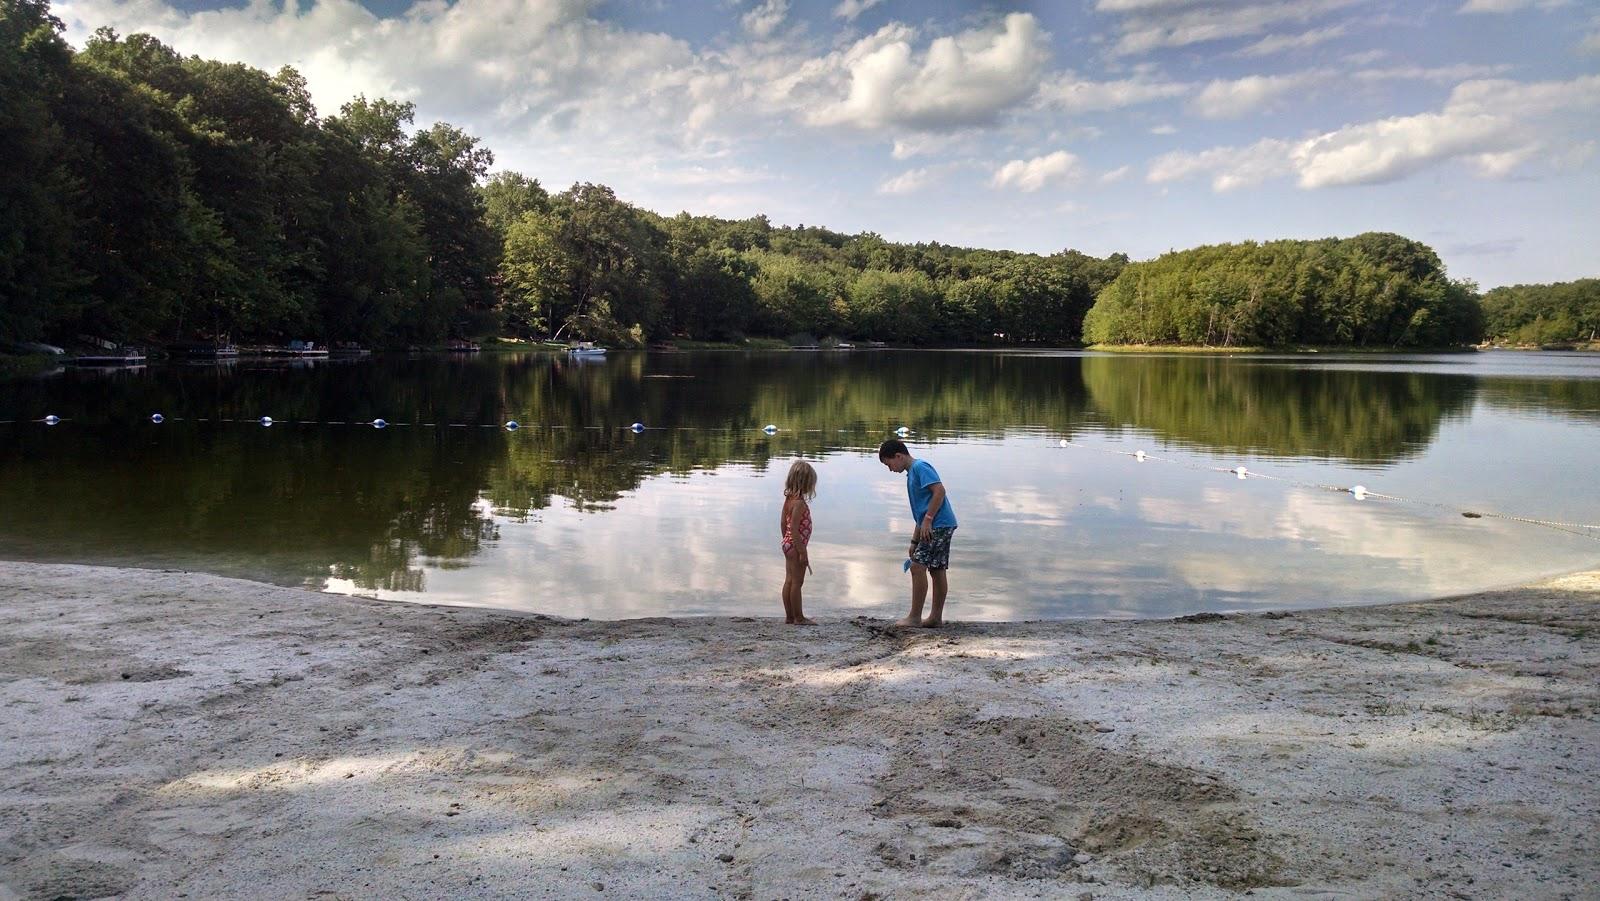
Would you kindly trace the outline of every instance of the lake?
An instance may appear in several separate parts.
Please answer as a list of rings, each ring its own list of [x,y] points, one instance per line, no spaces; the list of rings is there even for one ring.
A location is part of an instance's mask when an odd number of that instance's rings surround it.
[[[823,617],[904,615],[909,582],[900,569],[911,524],[903,479],[877,463],[876,445],[904,426],[913,453],[938,467],[960,520],[952,551],[951,619],[1156,617],[1210,610],[1286,609],[1422,598],[1512,584],[1600,563],[1600,522],[1600,355],[1499,352],[1468,354],[1139,355],[1057,352],[862,351],[619,353],[591,362],[539,354],[379,356],[348,361],[257,361],[55,373],[0,382],[0,558],[192,569],[345,593],[436,603],[486,605],[592,618],[712,614],[781,616],[777,519],[788,462],[803,455],[820,473],[806,611]],[[1508,513],[1567,525],[1557,528],[1462,513]],[[1404,502],[1330,490],[1360,485]]]

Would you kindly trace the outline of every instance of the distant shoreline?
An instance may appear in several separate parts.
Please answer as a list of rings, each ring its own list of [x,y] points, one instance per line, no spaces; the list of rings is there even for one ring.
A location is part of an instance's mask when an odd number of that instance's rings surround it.
[[[1479,348],[1471,345],[1434,348],[1352,346],[1336,345],[1297,345],[1278,347],[1264,346],[1254,347],[1225,347],[1194,345],[1088,345],[1084,349],[1094,351],[1118,353],[1261,354],[1432,354],[1455,353],[1466,354],[1478,352]]]
[[[1531,346],[1487,345],[1431,348],[1346,346],[1340,345],[1300,345],[1280,347],[1224,347],[1193,345],[1051,345],[1014,344],[998,345],[887,345],[876,347],[856,345],[847,348],[791,346],[774,339],[758,339],[746,344],[730,342],[691,341],[636,348],[613,348],[617,352],[767,352],[772,351],[841,352],[887,350],[1009,352],[1083,351],[1134,355],[1138,354],[1159,355],[1190,354],[1194,355],[1351,354],[1379,355],[1392,354],[1464,354],[1499,351],[1562,353],[1600,353],[1600,343],[1580,343],[1569,346]],[[0,352],[0,378],[29,376],[63,365],[66,358],[37,354],[17,355]],[[485,354],[532,353],[560,356],[566,351],[539,342],[484,339],[480,352]],[[371,356],[456,353],[444,348],[430,348],[425,350],[375,350]],[[158,355],[151,358],[154,363],[168,362],[166,357]]]

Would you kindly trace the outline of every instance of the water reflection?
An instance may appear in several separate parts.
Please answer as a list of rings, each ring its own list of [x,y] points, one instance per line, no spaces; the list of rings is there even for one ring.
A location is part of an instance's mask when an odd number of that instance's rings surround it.
[[[1084,360],[1083,376],[1095,403],[1112,424],[1133,426],[1189,446],[1269,455],[1334,458],[1363,463],[1384,463],[1419,453],[1434,439],[1440,423],[1469,409],[1477,387],[1470,376],[1265,365],[1249,358],[1151,358],[1129,367],[1123,359],[1100,357]]]
[[[1519,372],[1516,357],[1318,362],[1238,358],[888,352],[844,353],[615,355],[602,364],[541,356],[245,362],[230,366],[158,366],[132,373],[63,372],[54,377],[0,383],[0,420],[62,415],[63,426],[0,426],[0,555],[202,569],[312,587],[599,616],[770,612],[771,533],[779,492],[774,461],[801,455],[822,459],[815,595],[820,610],[892,612],[900,605],[904,486],[877,466],[871,450],[899,424],[914,429],[913,445],[938,463],[963,513],[956,578],[968,618],[1160,614],[1215,607],[1304,605],[1427,596],[1583,565],[1600,555],[1579,540],[1305,493],[1266,483],[1215,484],[1194,473],[1059,451],[1054,437],[1188,454],[1199,462],[1236,457],[1317,482],[1383,477],[1388,490],[1596,518],[1600,510],[1583,476],[1533,460],[1484,460],[1485,436],[1539,434],[1514,454],[1589,454],[1600,413],[1600,368]],[[265,415],[279,422],[270,429],[234,421]],[[356,425],[380,416],[395,425],[382,431]],[[525,426],[514,433],[495,427],[510,418]]]

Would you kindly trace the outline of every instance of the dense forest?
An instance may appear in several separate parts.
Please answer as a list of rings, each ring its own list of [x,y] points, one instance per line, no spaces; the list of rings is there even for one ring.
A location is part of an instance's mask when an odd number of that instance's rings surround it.
[[[1102,259],[1071,250],[1045,255],[886,241],[877,235],[681,214],[667,217],[630,205],[604,185],[580,184],[554,192],[520,172],[491,172],[494,157],[476,138],[444,122],[418,128],[411,104],[357,97],[333,114],[318,113],[302,76],[183,56],[150,36],[98,31],[80,52],[68,45],[45,0],[0,0],[0,155],[9,167],[0,189],[0,344],[80,336],[153,343],[205,338],[268,342],[296,338],[384,347],[431,345],[453,336],[583,337],[626,346],[667,339],[860,338],[907,344],[1075,343],[1094,342],[1228,346],[1306,344],[1434,346],[1475,342],[1483,335],[1483,315],[1474,286],[1448,279],[1431,249],[1395,235],[1204,247],[1133,265],[1120,253]],[[1497,336],[1538,320],[1540,340],[1550,340],[1570,320],[1574,337],[1595,323],[1593,300],[1574,313],[1553,302],[1517,302],[1490,327]]]
[[[1578,342],[1594,342],[1600,339],[1600,279],[1582,279],[1577,281],[1544,285],[1519,285],[1493,289],[1482,297],[1487,336],[1498,343],[1525,345]]]
[[[1353,238],[1214,245],[1166,254],[1152,261],[1129,265],[1101,295],[1083,327],[1086,339],[1095,343],[1227,346],[1280,346],[1293,344],[1438,347],[1475,343],[1482,335],[1482,315],[1474,285],[1448,279],[1438,256],[1425,245],[1392,234],[1368,233]]]

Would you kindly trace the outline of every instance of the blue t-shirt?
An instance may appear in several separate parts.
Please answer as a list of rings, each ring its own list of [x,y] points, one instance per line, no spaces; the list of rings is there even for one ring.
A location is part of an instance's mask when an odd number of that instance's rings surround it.
[[[931,486],[942,481],[931,463],[919,459],[914,461],[907,471],[907,481],[908,495],[915,525],[920,524],[930,504],[932,493]],[[947,492],[944,501],[935,515],[932,528],[957,528],[957,521]]]

